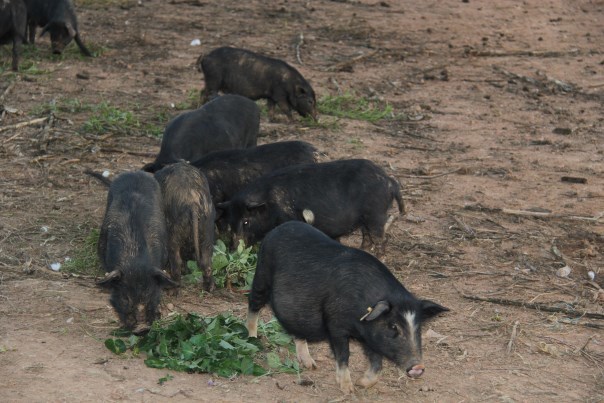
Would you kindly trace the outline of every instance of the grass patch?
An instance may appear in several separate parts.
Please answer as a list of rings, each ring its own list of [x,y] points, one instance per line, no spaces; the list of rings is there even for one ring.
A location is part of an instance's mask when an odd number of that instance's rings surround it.
[[[56,99],[37,105],[30,110],[30,114],[36,116],[47,115],[52,112],[54,114],[61,112],[72,114],[76,114],[93,110],[93,105],[83,102],[77,98],[71,98],[67,99]]]
[[[127,134],[131,134],[140,131],[143,126],[135,115],[130,111],[126,111],[114,106],[104,100],[93,108],[93,113],[83,125],[83,130],[97,134],[103,134],[106,132],[117,132]]]
[[[337,117],[322,115],[324,116],[319,116],[319,120],[315,121],[312,117],[309,116],[300,118],[302,123],[303,123],[305,127],[312,128],[319,128],[329,130],[336,130],[340,129],[339,119]]]
[[[73,252],[73,256],[68,260],[65,261],[60,271],[75,274],[92,276],[102,274],[102,271],[99,259],[97,253],[97,245],[100,233],[98,229],[92,229],[83,241],[81,245]]]
[[[219,239],[215,244],[212,259],[212,270],[215,283],[218,288],[233,287],[244,289],[250,289],[255,272],[257,261],[257,253],[252,246],[246,248],[242,240],[234,252],[229,251],[227,247],[223,241]],[[196,261],[188,261],[187,265],[191,272],[182,278],[186,284],[198,284],[201,279],[203,274],[197,266]]]
[[[393,110],[392,106],[385,102],[379,101],[374,101],[348,92],[342,95],[336,96],[327,95],[321,98],[317,103],[317,108],[320,114],[329,115],[344,118],[374,122],[387,118],[393,117]]]
[[[72,60],[90,60],[90,58],[82,55],[77,45],[74,40],[65,48],[62,54],[53,54],[50,48],[50,40],[46,39],[47,43],[43,43],[40,47],[40,42],[45,42],[45,38],[37,39],[38,45],[33,45],[25,44],[21,46],[21,50],[19,54],[19,73],[29,75],[42,75],[49,74],[51,71],[39,67],[39,62],[46,61],[58,62]],[[10,46],[0,46],[0,75],[6,71],[11,71],[12,63],[12,42]],[[107,51],[107,48],[95,43],[85,41],[85,45],[94,57],[98,57]]]
[[[131,336],[126,339],[107,339],[104,344],[109,350],[119,355],[130,349],[135,356],[142,352],[146,355],[145,364],[153,368],[169,369],[177,371],[213,373],[223,377],[232,377],[239,374],[260,376],[272,373],[300,373],[299,363],[293,358],[295,350],[290,336],[286,334],[276,319],[265,323],[259,320],[258,333],[264,338],[248,338],[247,330],[242,320],[229,313],[225,313],[212,317],[202,317],[196,314],[176,315],[154,322],[149,333],[143,337]]]
[[[201,106],[200,97],[199,91],[195,89],[191,89],[187,92],[185,100],[175,104],[174,107],[175,109],[180,111],[187,110],[193,110],[198,108]]]
[[[90,60],[90,58],[82,54],[80,50],[74,40],[63,50],[62,54],[58,54],[60,55],[50,53],[50,60],[56,61],[73,60],[75,59],[80,60]],[[99,57],[105,53],[109,49],[101,45],[93,42],[89,42],[83,39],[84,44],[93,56],[94,57]]]

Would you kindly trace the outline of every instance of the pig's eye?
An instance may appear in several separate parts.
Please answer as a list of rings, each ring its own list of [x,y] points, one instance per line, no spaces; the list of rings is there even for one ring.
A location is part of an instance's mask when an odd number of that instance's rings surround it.
[[[397,337],[400,334],[398,326],[395,324],[390,324],[389,327],[393,332],[393,337]]]

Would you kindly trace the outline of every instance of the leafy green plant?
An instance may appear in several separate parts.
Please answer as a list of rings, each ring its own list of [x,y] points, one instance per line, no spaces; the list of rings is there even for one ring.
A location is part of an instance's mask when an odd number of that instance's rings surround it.
[[[92,229],[83,241],[80,247],[73,252],[73,256],[68,260],[65,261],[61,270],[64,272],[87,275],[93,275],[101,273],[100,262],[97,253],[97,245],[99,237],[99,229]]]
[[[258,376],[278,372],[299,373],[300,369],[296,360],[292,358],[294,349],[291,337],[285,334],[276,320],[272,320],[267,323],[259,322],[259,333],[264,339],[248,338],[247,330],[242,320],[229,313],[205,318],[195,314],[176,315],[154,322],[149,333],[142,337],[132,336],[128,339],[106,339],[105,344],[110,351],[120,355],[129,349],[136,355],[142,352],[146,355],[145,364],[150,367],[181,371],[214,373],[223,377],[230,377],[240,374]]]
[[[257,255],[252,246],[246,248],[244,243],[241,239],[235,251],[230,252],[225,244],[222,240],[218,240],[214,248],[214,252],[212,258],[212,263],[213,275],[217,286],[230,288],[233,287],[239,287],[245,289],[249,289],[253,280],[257,262]]]
[[[257,262],[257,253],[252,246],[246,248],[244,242],[240,241],[236,250],[231,252],[222,240],[218,239],[215,244],[212,259],[212,271],[217,288],[229,288],[236,287],[244,289],[250,289],[253,279]],[[190,271],[190,274],[183,276],[183,282],[190,284],[195,284],[199,282],[202,276],[202,272],[194,261],[188,261],[187,265]]]
[[[364,97],[357,96],[352,93],[348,92],[342,95],[336,96],[327,95],[321,98],[317,103],[317,110],[322,114],[365,121],[374,122],[389,117],[393,116],[393,110],[392,106],[384,102],[370,100]]]

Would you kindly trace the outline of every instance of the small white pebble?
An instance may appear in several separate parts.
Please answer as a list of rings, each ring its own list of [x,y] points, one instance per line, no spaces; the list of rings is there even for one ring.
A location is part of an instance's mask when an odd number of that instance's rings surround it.
[[[71,317],[67,319],[66,322],[66,323],[71,324],[73,322],[74,318],[72,317]]]
[[[54,271],[59,271],[62,265],[60,264],[62,263],[52,263],[51,265],[50,263],[50,268]]]
[[[593,281],[595,278],[595,272],[593,271],[588,271],[588,273],[587,273],[589,278]]]
[[[46,233],[47,232],[49,231],[49,227],[47,226],[42,226],[41,229],[41,231]]]
[[[174,103],[170,103],[170,107],[173,108],[175,108],[175,104]]]
[[[69,257],[65,257],[64,261],[67,262],[71,260],[71,258]]]
[[[571,268],[567,265],[557,270],[556,275],[559,277],[564,278],[568,277],[571,272]]]
[[[201,44],[201,43],[200,39],[193,39],[190,44],[192,46],[200,46]]]

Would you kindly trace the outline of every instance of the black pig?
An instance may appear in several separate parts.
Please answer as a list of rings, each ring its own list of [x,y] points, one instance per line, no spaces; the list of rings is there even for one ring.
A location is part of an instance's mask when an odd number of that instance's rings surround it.
[[[88,57],[92,56],[91,52],[84,45],[79,35],[76,13],[73,5],[70,0],[25,0],[27,7],[27,15],[29,31],[29,43],[35,44],[35,34],[37,26],[43,27],[40,36],[50,33],[52,51],[56,54],[61,54],[66,46],[74,39],[79,48],[81,53]]]
[[[211,197],[207,179],[200,171],[185,162],[179,162],[165,167],[155,173],[155,178],[159,182],[163,198],[163,208],[167,226],[168,236],[168,256],[171,278],[176,282],[180,282],[181,272],[184,268],[183,257],[187,258],[187,252],[192,249],[198,266],[203,271],[203,284],[205,290],[212,291],[215,287],[212,275],[211,260],[214,242],[214,230],[215,212]]]
[[[274,115],[274,108],[277,104],[282,111],[292,120],[292,109],[296,111],[303,116],[310,116],[317,120],[315,92],[306,79],[294,68],[282,60],[267,57],[247,50],[228,47],[222,47],[213,50],[205,56],[200,56],[197,61],[198,70],[204,74],[205,86],[205,102],[219,92],[239,94],[254,100],[263,98],[267,99],[270,117]]]
[[[399,183],[389,176],[378,166],[368,160],[357,159],[291,166],[267,174],[246,186],[230,200],[216,205],[233,232],[233,243],[237,245],[240,238],[248,245],[259,241],[273,228],[284,222],[294,220],[305,221],[315,226],[332,238],[338,238],[360,227],[363,238],[361,248],[366,249],[372,248],[378,239],[383,241],[387,221],[387,212],[393,200],[397,201],[400,213],[404,210]]]
[[[248,148],[256,145],[259,129],[260,111],[256,103],[244,97],[236,95],[225,95],[216,98],[199,109],[183,113],[170,121],[166,127],[162,140],[160,151],[155,161],[146,165],[142,169],[148,172],[155,172],[164,166],[182,159],[188,161],[194,161],[213,151],[240,148]]]
[[[6,44],[12,42],[13,46],[12,53],[12,70],[17,71],[19,62],[19,53],[22,43],[25,41],[27,21],[27,10],[23,0],[0,0],[0,44]]]
[[[261,176],[287,166],[317,162],[318,153],[315,147],[305,141],[284,141],[243,149],[237,149],[218,151],[210,153],[198,160],[190,163],[200,170],[208,179],[213,202],[218,203],[228,200],[246,185]]]
[[[448,309],[428,300],[417,300],[392,274],[386,266],[369,253],[341,245],[310,225],[299,222],[288,222],[271,231],[262,242],[258,257],[258,263],[249,299],[247,326],[250,337],[257,337],[257,323],[259,310],[269,302],[275,315],[286,331],[295,337],[297,357],[306,368],[317,367],[310,354],[306,343],[328,340],[336,361],[336,381],[344,393],[352,393],[354,389],[348,367],[349,353],[349,339],[355,339],[360,343],[369,362],[369,368],[356,384],[365,388],[373,386],[377,381],[384,357],[391,361],[413,378],[421,377],[425,368],[422,362],[421,339],[421,324]]]
[[[123,326],[137,334],[146,332],[154,320],[159,318],[159,305],[162,288],[173,287],[177,285],[161,270],[166,261],[166,251],[167,235],[164,215],[162,209],[162,199],[159,185],[152,175],[141,171],[122,173],[110,185],[107,200],[107,206],[99,237],[98,254],[107,276],[97,284],[111,290],[110,302],[119,316]]]

